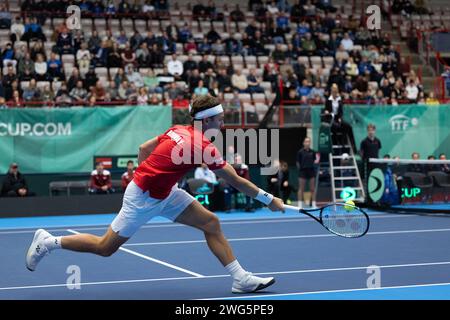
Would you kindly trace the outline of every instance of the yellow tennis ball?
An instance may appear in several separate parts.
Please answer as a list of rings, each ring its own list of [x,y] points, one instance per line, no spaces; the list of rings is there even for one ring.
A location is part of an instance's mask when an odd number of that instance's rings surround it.
[[[349,212],[355,209],[355,203],[351,200],[349,200],[345,202],[345,204],[344,209]]]

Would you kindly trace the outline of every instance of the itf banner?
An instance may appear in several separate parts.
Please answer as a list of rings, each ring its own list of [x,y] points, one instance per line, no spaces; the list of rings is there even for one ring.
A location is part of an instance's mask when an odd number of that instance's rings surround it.
[[[145,141],[163,132],[171,126],[172,116],[171,108],[167,106],[127,106],[123,107],[108,107],[55,109],[51,108],[33,109],[0,109],[0,172],[6,172],[11,162],[18,162],[21,172],[30,173],[60,173],[89,172],[92,168],[92,160],[95,155],[122,155],[137,154],[139,145]]]
[[[361,141],[367,136],[366,127],[370,122],[376,125],[376,136],[381,140],[382,146],[380,153],[380,158],[385,154],[390,154],[391,157],[398,156],[401,158],[410,158],[412,152],[419,152],[423,160],[429,155],[434,155],[437,157],[441,152],[450,155],[450,105],[427,106],[425,105],[408,105],[390,106],[344,105],[344,119],[352,126],[354,133],[358,149]],[[314,135],[314,145],[316,149],[318,145],[321,107],[313,107],[312,116]]]

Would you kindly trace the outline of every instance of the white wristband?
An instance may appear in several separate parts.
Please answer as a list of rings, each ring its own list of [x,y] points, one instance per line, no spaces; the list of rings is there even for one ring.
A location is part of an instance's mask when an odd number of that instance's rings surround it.
[[[255,199],[261,202],[266,205],[269,205],[272,201],[274,197],[273,195],[268,193],[265,191],[261,189],[259,189],[259,191]]]

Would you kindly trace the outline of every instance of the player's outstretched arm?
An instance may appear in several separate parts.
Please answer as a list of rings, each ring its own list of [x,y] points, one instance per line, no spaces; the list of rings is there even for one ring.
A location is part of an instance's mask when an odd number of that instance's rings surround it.
[[[138,160],[138,164],[139,164],[148,158],[158,144],[158,138],[156,137],[154,138],[149,140],[140,145],[139,149]]]
[[[223,179],[233,187],[246,195],[262,202],[267,205],[273,211],[284,211],[284,206],[282,200],[267,193],[248,180],[243,178],[239,176],[231,165],[227,163],[222,169],[214,170],[214,173],[219,177]]]

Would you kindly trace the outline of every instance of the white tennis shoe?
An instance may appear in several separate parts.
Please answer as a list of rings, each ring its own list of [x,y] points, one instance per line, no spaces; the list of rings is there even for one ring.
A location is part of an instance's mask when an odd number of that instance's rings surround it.
[[[232,287],[232,293],[249,293],[258,291],[268,287],[275,283],[275,279],[273,277],[263,278],[255,276],[250,272],[248,272],[239,280],[234,279]]]
[[[38,229],[35,233],[31,244],[27,252],[26,259],[26,266],[28,270],[33,271],[35,270],[37,265],[45,255],[49,254],[49,250],[45,247],[44,240],[52,235],[43,229]]]

